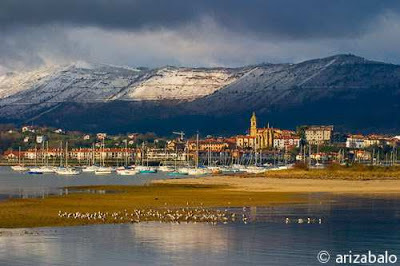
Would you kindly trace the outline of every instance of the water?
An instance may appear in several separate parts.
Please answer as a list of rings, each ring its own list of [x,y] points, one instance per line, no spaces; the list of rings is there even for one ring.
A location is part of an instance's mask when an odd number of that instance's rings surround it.
[[[169,178],[166,174],[162,173],[150,174],[139,174],[132,176],[120,176],[115,173],[108,175],[96,175],[93,173],[83,173],[77,176],[62,176],[55,174],[29,175],[31,174],[17,172],[12,170],[8,167],[0,167],[0,200],[5,198],[14,197],[36,197],[45,196],[49,194],[57,194],[62,193],[61,188],[68,186],[91,185],[141,185],[150,182],[151,180]]]
[[[387,250],[400,257],[400,202],[396,200],[368,199],[345,197],[335,197],[320,204],[303,204],[291,206],[262,208],[248,208],[253,220],[248,224],[236,223],[226,225],[145,223],[137,224],[82,226],[77,227],[4,230],[0,236],[0,265],[182,265],[321,265],[315,257],[320,250],[326,250],[333,254],[370,251],[379,253]],[[302,224],[294,223],[286,224],[284,217],[308,217],[323,217],[323,224]]]
[[[149,223],[114,225],[103,225],[57,228],[22,229],[0,229],[0,265],[111,265],[115,266],[126,265],[297,265],[301,266],[320,265],[316,257],[319,250],[328,250],[333,258],[334,254],[348,254],[349,251],[363,253],[369,250],[376,253],[381,253],[387,250],[400,258],[400,201],[396,199],[366,198],[310,194],[310,203],[269,207],[247,207],[245,211],[249,219],[248,225],[240,222],[223,225],[197,224],[181,224]],[[116,184],[142,184],[156,178],[167,178],[163,175],[144,175],[121,177],[115,175],[107,176],[96,176],[92,174],[83,174],[77,177],[64,177],[53,175],[32,176],[13,172],[5,168],[0,168],[0,194],[10,196],[21,190],[31,196],[37,193],[57,191],[59,187],[75,185]],[[322,219],[322,223],[304,224],[293,222],[307,217]],[[291,223],[285,224],[286,217],[290,218]],[[334,265],[331,260],[327,265]]]

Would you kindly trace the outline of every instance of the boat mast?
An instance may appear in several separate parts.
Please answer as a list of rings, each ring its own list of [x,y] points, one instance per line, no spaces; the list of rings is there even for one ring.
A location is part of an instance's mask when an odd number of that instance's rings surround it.
[[[176,151],[175,160],[175,171],[177,171],[177,165],[178,151],[177,144],[175,147]]]
[[[129,141],[125,140],[125,167],[128,167],[128,142]]]
[[[37,165],[37,146],[35,143],[35,168]]]
[[[102,160],[102,166],[105,167],[105,158],[104,154],[105,146],[104,137],[102,140],[102,152],[101,156]]]
[[[20,156],[21,152],[21,148],[19,145],[18,158],[18,164],[21,165],[21,160]]]
[[[208,164],[207,162],[208,166],[209,168],[210,166],[211,156],[210,145],[209,143],[208,148]]]
[[[68,141],[66,141],[65,156],[65,168],[69,167],[68,166]]]
[[[196,161],[195,166],[196,170],[198,168],[199,156],[199,133],[197,133],[196,140]]]
[[[49,144],[47,140],[46,145],[46,166],[48,166],[49,160],[48,161],[49,155],[48,156],[49,153]]]
[[[63,144],[61,143],[63,143],[61,140],[60,145],[60,167],[62,167],[63,161]]]
[[[42,166],[46,165],[45,164],[45,158],[44,153],[45,147],[44,149],[45,143],[43,140],[42,142],[41,152]]]
[[[149,160],[148,155],[149,149],[146,145],[146,165],[148,168],[149,164]]]
[[[92,165],[95,165],[95,156],[96,158],[95,149],[95,145],[96,144],[92,143]]]

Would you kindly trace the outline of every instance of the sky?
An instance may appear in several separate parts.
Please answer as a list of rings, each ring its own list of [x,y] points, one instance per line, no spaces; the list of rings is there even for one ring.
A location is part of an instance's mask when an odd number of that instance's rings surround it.
[[[131,66],[158,67],[168,65],[213,67],[217,66],[232,67],[262,63],[298,62],[310,59],[345,53],[350,53],[374,60],[400,64],[400,1],[395,0],[224,0],[40,0],[0,0],[0,72],[30,69],[55,64],[64,64],[79,61]]]

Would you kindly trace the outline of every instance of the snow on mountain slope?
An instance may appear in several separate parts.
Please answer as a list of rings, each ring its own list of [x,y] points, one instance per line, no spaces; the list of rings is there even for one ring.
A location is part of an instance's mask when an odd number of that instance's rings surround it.
[[[22,103],[26,100],[26,103],[61,102],[71,101],[78,102],[94,102],[112,100],[159,100],[168,99],[191,100],[210,94],[232,82],[241,76],[240,71],[236,69],[205,69],[168,67],[154,70],[141,70],[103,65],[90,65],[79,62],[79,63],[67,66],[40,69],[32,72],[11,74],[0,77],[0,104]]]
[[[305,104],[319,99],[332,97],[341,93],[349,97],[353,97],[362,91],[384,88],[396,89],[400,81],[400,66],[371,61],[352,55],[338,55],[325,58],[311,60],[296,64],[270,64],[260,65],[247,73],[241,78],[222,89],[204,97],[194,101],[188,105],[190,112],[203,114],[210,113],[231,113],[233,109],[238,112],[253,110],[259,110],[259,112],[269,112],[272,108],[279,109],[287,108],[291,106]]]
[[[252,67],[234,68],[196,68],[168,67],[156,69],[136,69],[106,65],[90,64],[80,62],[71,65],[40,69],[32,72],[3,75],[0,79],[0,117],[20,119],[39,115],[64,103],[86,104],[91,103],[101,104],[116,101],[133,102],[149,102],[166,104],[182,113],[205,114],[221,114],[252,110],[269,111],[271,107],[282,108],[292,105],[297,105],[331,96],[340,92],[357,94],[356,90],[383,88],[396,88],[400,82],[400,66],[371,61],[352,55],[338,55],[325,58],[311,60],[296,64],[265,64]]]
[[[249,72],[237,81],[232,83],[210,95],[195,101],[191,107],[193,111],[206,112],[215,112],[219,111],[228,112],[234,107],[237,110],[244,110],[249,108],[260,108],[265,109],[273,105],[283,106],[296,103],[300,103],[308,99],[315,99],[320,98],[339,90],[346,90],[367,88],[376,85],[382,86],[386,84],[390,85],[400,78],[398,71],[399,67],[388,64],[366,60],[363,58],[351,55],[338,55],[335,56],[307,61],[296,64],[271,64],[261,65]],[[202,106],[208,106],[206,111]]]
[[[237,71],[226,69],[203,69],[181,68],[168,67],[158,70],[155,75],[141,83],[137,86],[133,88],[131,87],[125,96],[130,99],[151,100],[175,99],[184,100],[193,100],[210,94],[233,82],[240,76]]]
[[[65,102],[90,103],[97,103],[118,100],[130,101],[155,100],[192,100],[212,93],[239,78],[242,74],[241,69],[229,69],[181,68],[169,67],[152,70],[144,70],[106,65],[93,65],[82,62],[65,66],[49,67],[25,73],[17,73],[1,76],[0,81],[0,116],[22,116],[27,113],[31,113],[46,108],[51,108]]]
[[[50,108],[64,102],[101,102],[109,100],[122,91],[136,82],[140,82],[141,78],[145,78],[147,72],[119,67],[112,67],[105,65],[89,65],[80,63],[71,65],[48,68],[41,70],[24,73],[15,74],[7,77],[1,81],[0,86],[1,99],[0,100],[0,114],[3,116],[18,116],[44,108]]]
[[[28,72],[16,73],[12,72],[6,73],[0,76],[0,99],[5,98],[12,95],[29,88],[33,86],[39,82],[43,82],[45,78],[57,71],[56,69],[49,67],[43,67],[33,71]]]

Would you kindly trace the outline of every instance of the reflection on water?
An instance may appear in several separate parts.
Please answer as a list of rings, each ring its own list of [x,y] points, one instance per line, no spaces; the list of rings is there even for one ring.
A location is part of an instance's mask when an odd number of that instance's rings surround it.
[[[155,226],[151,223],[146,224],[137,224],[129,227],[133,239],[142,243],[147,246],[155,248],[163,252],[183,252],[187,254],[195,253],[201,250],[202,251],[208,253],[219,253],[228,248],[227,245],[226,236],[219,226],[211,226],[205,223],[199,224],[170,224],[167,226]]]
[[[303,266],[320,265],[315,258],[319,250],[327,250],[334,254],[355,251],[373,250],[377,252],[387,250],[400,256],[400,200],[363,199],[347,197],[334,197],[322,203],[304,204],[283,207],[253,208],[246,209],[254,220],[248,224],[238,223],[224,225],[147,223],[137,224],[84,226],[63,228],[29,229],[30,235],[20,230],[0,230],[0,265],[136,265],[298,265]],[[295,223],[285,224],[283,217],[306,217],[309,216],[323,217],[323,224],[301,224]]]
[[[60,188],[67,186],[92,185],[139,185],[147,183],[155,179],[163,179],[169,177],[162,173],[144,175],[126,176],[120,176],[115,173],[108,175],[96,175],[93,173],[83,173],[77,176],[62,176],[54,174],[30,175],[29,174],[12,171],[9,167],[0,167],[0,200],[12,197],[24,198],[33,197],[45,197],[51,194],[62,194],[66,192]]]

